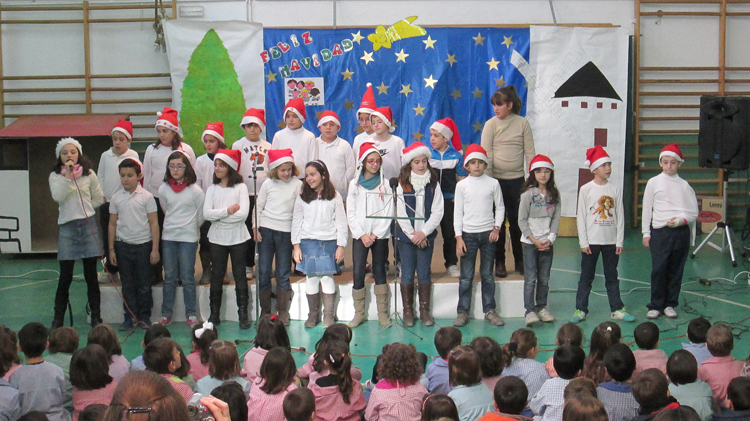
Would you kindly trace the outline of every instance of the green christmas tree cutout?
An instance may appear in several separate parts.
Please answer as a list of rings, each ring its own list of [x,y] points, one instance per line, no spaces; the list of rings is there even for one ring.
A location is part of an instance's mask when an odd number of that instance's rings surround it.
[[[245,100],[235,67],[224,44],[214,29],[210,29],[192,53],[188,66],[188,74],[185,79],[181,90],[182,98],[182,108],[180,114],[180,121],[185,137],[184,141],[192,146],[199,156],[204,149],[200,136],[208,122],[224,122],[225,138],[228,146],[245,135],[244,131],[239,126],[245,111]]]

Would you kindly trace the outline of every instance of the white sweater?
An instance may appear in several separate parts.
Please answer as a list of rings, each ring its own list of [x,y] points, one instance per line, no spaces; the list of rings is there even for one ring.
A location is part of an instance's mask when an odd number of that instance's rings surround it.
[[[198,186],[202,189],[205,193],[212,184],[213,186],[214,167],[214,163],[213,159],[208,156],[208,154],[204,154],[197,158],[195,162],[194,169],[196,173]]]
[[[126,150],[123,154],[119,156],[114,153],[113,148],[111,148],[101,154],[97,173],[103,194],[107,201],[111,201],[113,194],[120,189],[122,189],[122,185],[120,179],[118,166],[121,160],[125,158],[132,158],[139,159],[138,153],[131,149]]]
[[[256,196],[256,186],[259,191],[264,183],[268,178],[268,164],[267,151],[271,148],[271,144],[264,140],[260,140],[253,142],[244,137],[233,143],[232,150],[241,150],[241,163],[239,172],[242,177],[244,182],[248,189],[249,195]],[[254,181],[253,168],[256,168]]]
[[[154,146],[153,144],[148,146],[144,156],[143,167],[143,174],[144,180],[143,185],[154,197],[159,198],[158,191],[159,187],[164,184],[163,180],[167,170],[168,160],[169,156],[175,151],[171,147],[166,147],[162,145]],[[186,143],[182,142],[178,148],[184,150],[188,155],[192,164],[196,159],[195,154],[191,146]]]
[[[104,197],[99,183],[98,178],[92,169],[88,175],[83,175],[75,181],[66,179],[63,175],[52,172],[49,177],[49,184],[52,197],[58,204],[59,211],[58,224],[62,225],[68,222],[79,219],[85,219],[95,215],[95,209],[104,204]],[[83,207],[78,193],[79,187],[83,198]]]
[[[276,179],[268,179],[261,187],[256,202],[257,213],[260,220],[260,224],[256,224],[255,217],[255,212],[253,212],[253,226],[258,228],[258,226],[281,232],[291,232],[292,228],[292,221],[295,204],[301,190],[303,182],[295,178],[291,177],[287,182]]]
[[[490,231],[495,227],[500,227],[504,220],[505,210],[501,188],[496,179],[484,174],[478,177],[469,176],[458,182],[456,186],[454,201],[454,228],[456,236],[461,236],[462,232],[473,233],[479,233]],[[495,210],[493,218],[493,205]]]
[[[294,130],[287,128],[276,132],[273,139],[271,149],[291,149],[294,157],[295,163],[303,177],[306,164],[311,161],[317,159],[317,146],[314,134],[303,127]]]
[[[367,234],[375,234],[378,239],[390,238],[391,219],[393,215],[393,200],[392,191],[387,180],[381,178],[381,184],[373,190],[368,190],[358,184],[358,180],[354,179],[350,182],[346,208],[348,223],[353,238],[357,239]]]
[[[291,232],[292,244],[299,244],[302,239],[322,240],[323,241],[336,240],[338,246],[346,247],[348,240],[348,230],[346,214],[341,196],[337,193],[333,200],[316,199],[307,204],[302,200],[301,196],[297,196],[295,203]]]
[[[208,235],[208,239],[212,243],[225,246],[241,244],[251,238],[245,222],[249,212],[249,197],[245,183],[229,187],[222,187],[218,184],[214,184],[207,190],[204,202],[203,213],[205,219],[212,222]],[[235,204],[239,204],[240,208],[236,213],[229,215],[227,208]]]
[[[585,248],[592,244],[597,245],[615,245],[622,248],[624,241],[624,214],[621,189],[609,181],[604,185],[598,185],[593,180],[581,187],[578,198],[577,224],[580,248]]]
[[[397,188],[397,193],[398,197],[397,206],[398,224],[403,231],[410,239],[415,231],[422,231],[427,237],[439,226],[444,214],[444,200],[439,183],[438,183],[433,200],[430,217],[428,220],[417,219],[413,220],[406,219],[408,216],[405,203],[403,199],[404,193],[402,186],[399,184]],[[424,189],[416,192],[415,209],[415,218],[425,218],[425,198]]]
[[[400,171],[402,167],[401,160],[405,143],[400,137],[391,134],[390,137],[387,141],[376,141],[374,137],[371,140],[379,150],[382,157],[381,173],[386,180],[389,180],[394,177],[399,177]]]
[[[179,242],[197,242],[200,237],[199,230],[204,221],[203,214],[204,191],[196,184],[191,184],[179,193],[177,193],[166,183],[159,188],[160,198],[160,205],[165,214],[164,223],[161,238],[163,240]]]
[[[670,176],[662,173],[648,180],[643,196],[642,227],[643,238],[651,237],[651,228],[662,228],[666,226],[668,221],[675,217],[684,218],[691,226],[695,221],[699,213],[697,199],[694,191],[690,185],[678,175]]]
[[[344,199],[347,197],[348,185],[354,176],[356,166],[351,147],[347,141],[339,137],[330,143],[326,142],[319,137],[316,140],[318,151],[318,158],[325,163],[329,170],[331,181],[337,191]]]

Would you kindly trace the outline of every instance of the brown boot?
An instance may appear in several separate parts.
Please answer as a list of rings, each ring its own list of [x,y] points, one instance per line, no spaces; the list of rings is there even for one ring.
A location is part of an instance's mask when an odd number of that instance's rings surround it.
[[[419,284],[418,286],[420,314],[420,319],[425,326],[433,326],[435,322],[430,313],[431,301],[432,283],[428,284]]]
[[[412,284],[407,285],[403,284],[400,284],[400,290],[402,298],[403,304],[403,322],[405,327],[413,327],[415,323],[414,322],[414,285]]]
[[[277,286],[276,293],[276,309],[278,314],[285,326],[290,326],[289,303],[292,295],[292,291],[288,291],[284,289]]]
[[[321,305],[320,293],[315,294],[307,294],[308,306],[309,307],[308,318],[304,325],[306,329],[307,328],[312,328],[316,326],[320,321],[320,303]]]
[[[323,325],[322,325],[324,329],[330,326],[335,323],[335,316],[336,310],[335,303],[336,293],[330,294],[322,293],[323,311]]]
[[[353,289],[352,294],[354,305],[355,313],[353,318],[348,324],[348,328],[354,328],[362,324],[362,322],[367,320],[366,313],[366,297],[367,295],[366,288],[362,288],[357,290]]]
[[[202,269],[202,273],[199,282],[200,285],[206,285],[210,284],[211,262],[211,256],[210,252],[205,251],[201,251],[199,254]]]
[[[260,315],[259,319],[265,316],[271,316],[272,298],[272,288],[267,289],[258,291],[258,296],[260,308]]]
[[[387,284],[373,286],[376,299],[378,312],[378,319],[380,324],[384,327],[388,327],[393,326],[389,318],[389,308],[388,301],[390,293],[390,290]]]

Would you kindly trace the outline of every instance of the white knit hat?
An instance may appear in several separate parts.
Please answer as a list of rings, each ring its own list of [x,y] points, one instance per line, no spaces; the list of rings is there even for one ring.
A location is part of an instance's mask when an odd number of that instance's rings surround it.
[[[67,138],[63,138],[57,143],[55,153],[56,151],[56,157],[60,157],[61,152],[62,148],[66,145],[71,144],[75,145],[78,149],[79,152],[82,153],[82,147],[80,143],[80,142],[75,139],[70,137],[65,137]]]

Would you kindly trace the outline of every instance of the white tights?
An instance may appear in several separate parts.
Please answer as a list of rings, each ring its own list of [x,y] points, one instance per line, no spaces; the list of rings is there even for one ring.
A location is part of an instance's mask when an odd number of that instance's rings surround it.
[[[321,289],[324,294],[334,294],[336,290],[335,287],[334,277],[327,275],[321,277],[317,276],[306,276],[306,294],[310,295],[314,295],[319,293]]]

